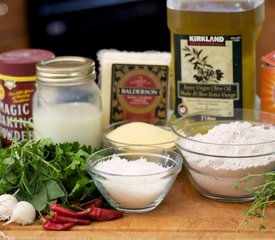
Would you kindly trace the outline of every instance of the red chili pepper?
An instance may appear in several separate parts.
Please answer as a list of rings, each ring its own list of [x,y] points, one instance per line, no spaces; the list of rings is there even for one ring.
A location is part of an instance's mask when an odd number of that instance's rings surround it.
[[[77,207],[77,208],[81,207],[81,203],[79,202],[74,202],[70,204],[72,207]]]
[[[43,226],[43,229],[53,231],[67,231],[71,229],[75,224],[71,222],[63,223],[57,223],[53,222],[49,219],[45,221],[42,226]]]
[[[104,204],[103,203],[102,199],[98,198],[95,199],[89,202],[84,204],[83,207],[85,209],[96,207],[100,207]]]
[[[61,205],[56,203],[52,203],[51,206],[51,210],[58,213],[62,214],[64,216],[76,218],[85,218],[89,217],[89,211],[86,210],[78,211],[79,212],[71,210],[62,206]]]
[[[101,208],[100,208],[95,207],[90,209],[90,217],[94,219],[95,220],[101,221],[105,221],[114,220],[122,217],[123,216],[123,212],[116,211],[116,210]]]
[[[52,222],[59,223],[64,223],[71,222],[75,224],[76,225],[87,225],[91,224],[91,221],[88,219],[82,219],[78,218],[70,217],[65,216],[56,212],[52,212],[53,216],[47,217],[48,220],[49,218]]]

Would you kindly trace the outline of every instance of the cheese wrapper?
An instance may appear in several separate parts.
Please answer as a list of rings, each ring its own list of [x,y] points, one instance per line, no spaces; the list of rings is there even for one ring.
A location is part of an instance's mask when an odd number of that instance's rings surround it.
[[[104,49],[97,52],[97,56],[99,63],[99,70],[98,83],[100,87],[102,99],[103,119],[103,128],[107,127],[111,123],[128,120],[133,121],[140,121],[162,125],[166,124],[168,117],[168,113],[170,102],[170,70],[171,55],[167,52],[150,51],[140,52],[133,52],[121,51],[113,49]]]

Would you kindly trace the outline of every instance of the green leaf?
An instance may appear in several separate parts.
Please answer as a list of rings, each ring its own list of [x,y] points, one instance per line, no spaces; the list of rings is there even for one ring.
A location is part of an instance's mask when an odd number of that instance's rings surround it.
[[[32,203],[34,207],[37,211],[41,211],[45,209],[47,207],[48,203],[48,199],[47,192],[46,188],[41,188],[41,191],[38,193],[34,195],[33,196],[30,200],[30,203]]]
[[[10,174],[6,176],[7,183],[8,182],[11,184],[16,184],[18,176],[17,178],[16,174],[12,173],[10,173]]]
[[[27,201],[31,203],[34,207],[37,210],[35,211],[40,211],[44,210],[47,206],[48,205],[47,192],[46,188],[41,188],[41,189],[38,193],[31,196],[30,196],[23,192],[18,192],[16,195],[16,199],[17,197],[18,201]]]
[[[63,190],[57,182],[53,180],[49,180],[49,181],[45,183],[45,187],[47,191],[48,200],[51,201],[51,200],[55,200],[59,198],[64,197],[66,195]]]
[[[90,198],[94,196],[96,191],[96,187],[92,179],[91,179],[87,177],[83,177],[75,183],[74,187],[70,193],[69,192],[69,197],[71,200],[80,199],[78,200],[83,200],[86,198]]]
[[[3,160],[3,162],[6,166],[7,165],[13,165],[15,163],[15,159],[10,157],[6,158]]]

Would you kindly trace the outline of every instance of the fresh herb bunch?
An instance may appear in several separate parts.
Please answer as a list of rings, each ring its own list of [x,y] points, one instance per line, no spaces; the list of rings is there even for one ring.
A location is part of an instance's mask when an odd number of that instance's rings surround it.
[[[98,196],[98,192],[93,181],[88,175],[86,169],[86,158],[96,150],[89,146],[81,145],[77,142],[56,144],[49,139],[42,139],[37,141],[32,140],[18,141],[13,141],[10,147],[0,149],[0,194],[9,193],[13,193],[18,190],[20,191],[16,194],[17,199],[21,199],[32,203],[37,211],[40,212],[46,209],[49,202],[60,202],[65,203],[77,200],[82,201],[89,200]]]
[[[243,182],[250,180],[253,178],[263,178],[264,180],[264,184],[254,188],[246,189],[249,191],[255,191],[255,198],[252,204],[249,209],[246,210],[245,215],[238,228],[238,231],[241,226],[241,225],[245,224],[247,225],[250,219],[257,217],[257,218],[261,218],[262,221],[259,225],[259,230],[261,230],[265,229],[264,221],[267,217],[267,211],[270,205],[271,205],[275,203],[275,173],[273,170],[272,172],[260,174],[250,174],[238,181],[235,186],[237,188],[240,183]]]

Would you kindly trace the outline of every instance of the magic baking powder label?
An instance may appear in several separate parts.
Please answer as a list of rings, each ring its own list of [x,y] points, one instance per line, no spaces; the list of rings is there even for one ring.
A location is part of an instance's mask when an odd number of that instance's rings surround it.
[[[32,100],[35,90],[35,76],[25,77],[15,77],[3,75],[0,74],[0,114],[1,128],[2,138],[4,143],[10,141],[15,138],[15,139],[20,140],[26,139],[26,125],[25,121],[32,121]],[[27,133],[32,137],[32,130]]]
[[[168,66],[152,65],[121,64],[120,64],[112,64],[112,77],[111,106],[110,123],[126,120],[135,120],[161,124],[165,122],[167,118],[168,102],[169,70]]]
[[[29,123],[32,122],[32,101],[36,86],[35,87],[36,81],[36,63],[54,57],[53,53],[49,51],[41,49],[19,49],[10,51],[0,54],[0,115],[1,135],[1,139],[4,146],[9,146],[12,140],[18,140],[33,139],[33,130],[29,128]]]

